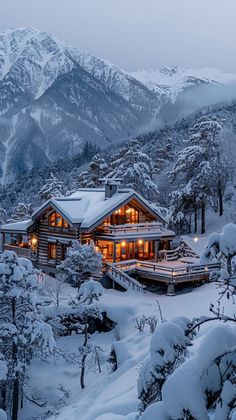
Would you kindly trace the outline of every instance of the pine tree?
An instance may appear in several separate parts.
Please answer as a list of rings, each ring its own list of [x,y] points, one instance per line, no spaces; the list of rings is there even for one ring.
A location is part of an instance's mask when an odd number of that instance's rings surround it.
[[[7,365],[7,377],[5,382],[4,393],[5,397],[9,402],[7,405],[9,415],[12,420],[17,420],[18,416],[19,405],[23,403],[25,377],[32,358],[33,350],[36,354],[40,349],[43,354],[48,354],[53,351],[55,344],[51,327],[43,322],[39,315],[40,302],[37,295],[37,279],[32,265],[29,260],[18,258],[14,252],[6,251],[0,257],[0,350]],[[4,400],[2,403],[4,409]]]
[[[57,179],[55,175],[52,173],[51,173],[49,178],[46,180],[46,184],[41,188],[39,192],[39,196],[41,199],[45,199],[47,200],[53,197],[62,197],[63,183],[61,180]]]
[[[80,347],[81,357],[81,368],[80,383],[82,390],[85,386],[85,377],[86,361],[88,354],[92,352],[92,348],[89,344],[89,327],[90,323],[97,319],[103,320],[103,317],[100,308],[93,302],[95,301],[97,302],[102,294],[103,290],[101,285],[97,282],[92,279],[82,284],[79,289],[77,296],[71,302],[72,307],[77,310],[76,312],[83,324],[83,330],[84,340],[82,346]]]
[[[101,179],[102,179],[106,176],[108,169],[107,164],[100,154],[95,154],[97,155],[93,156],[92,160],[89,165],[89,167],[87,171],[82,171],[77,178],[77,185],[80,189],[82,187],[88,188],[92,188],[99,187],[101,184]]]
[[[96,274],[101,270],[102,264],[102,255],[96,251],[94,246],[92,245],[83,244],[83,245],[76,240],[73,240],[71,246],[67,250],[66,257],[64,261],[58,266],[58,270],[66,273],[72,276],[72,280],[75,286],[79,286],[81,281],[87,279]]]
[[[13,215],[15,221],[19,221],[24,220],[31,217],[32,212],[33,212],[32,206],[33,205],[20,202],[15,208]]]
[[[111,157],[109,164],[109,171],[106,178],[121,178],[124,186],[133,188],[145,197],[153,201],[156,201],[159,193],[158,187],[154,181],[154,164],[151,158],[141,150],[141,143],[137,140],[130,140],[127,144]]]
[[[210,197],[213,197],[216,193],[219,200],[219,212],[221,216],[223,212],[223,194],[227,177],[227,172],[225,166],[225,162],[221,159],[219,135],[223,129],[223,121],[217,121],[216,117],[206,118],[203,116],[193,126],[190,131],[190,136],[187,142],[187,146],[178,153],[177,160],[169,174],[171,182],[174,182],[177,190],[181,192],[182,197],[186,196],[186,201],[191,195],[194,206],[195,219],[197,210],[201,209],[201,233],[205,233],[205,209]]]

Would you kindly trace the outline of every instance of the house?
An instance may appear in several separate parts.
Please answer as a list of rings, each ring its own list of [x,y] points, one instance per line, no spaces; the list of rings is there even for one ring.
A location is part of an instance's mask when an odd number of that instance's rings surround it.
[[[133,189],[120,187],[116,182],[109,180],[103,188],[96,188],[80,189],[69,197],[51,198],[33,213],[32,218],[28,220],[4,225],[1,226],[2,244],[4,250],[14,250],[18,255],[30,258],[36,266],[49,273],[54,273],[58,264],[65,258],[66,250],[73,239],[77,239],[84,243],[92,243],[103,255],[105,262],[119,262],[133,259],[158,261],[161,250],[170,248],[170,242],[175,238],[175,233],[165,227],[165,221],[152,205]]]

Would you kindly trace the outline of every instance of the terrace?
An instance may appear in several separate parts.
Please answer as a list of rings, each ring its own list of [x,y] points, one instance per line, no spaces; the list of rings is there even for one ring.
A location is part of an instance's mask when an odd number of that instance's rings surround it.
[[[120,240],[128,238],[131,239],[136,239],[140,237],[150,239],[157,239],[163,237],[163,236],[168,237],[173,237],[176,235],[172,231],[165,229],[161,223],[157,222],[149,222],[151,223],[145,222],[147,223],[137,223],[117,225],[102,225],[97,228],[96,235],[99,239],[107,239]]]
[[[130,287],[137,290],[137,279],[141,291],[142,289],[142,285],[150,283],[155,284],[163,284],[167,286],[167,295],[175,295],[175,286],[186,283],[192,283],[209,281],[210,275],[213,272],[219,269],[219,264],[215,263],[204,265],[197,264],[197,258],[183,258],[176,261],[164,261],[161,263],[156,263],[149,261],[132,260],[111,264],[107,264],[107,273],[113,281],[118,282],[122,287],[122,281],[125,281],[123,286],[127,291]],[[133,280],[132,274],[136,276],[135,285],[132,281]],[[125,275],[123,280],[122,273]],[[129,287],[124,287],[128,285]]]

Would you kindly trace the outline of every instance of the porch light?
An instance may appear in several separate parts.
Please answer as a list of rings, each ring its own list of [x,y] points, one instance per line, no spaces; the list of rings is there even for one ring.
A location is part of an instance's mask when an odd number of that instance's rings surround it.
[[[33,247],[36,247],[37,245],[37,238],[35,237],[33,237],[31,242]]]
[[[143,240],[139,240],[138,243],[140,245],[144,244],[143,243]]]
[[[207,273],[208,269],[208,266],[205,266],[205,270]]]
[[[199,239],[196,235],[193,239],[193,240],[195,243],[198,242]]]
[[[126,246],[126,242],[124,240],[121,244],[122,247],[125,247]]]

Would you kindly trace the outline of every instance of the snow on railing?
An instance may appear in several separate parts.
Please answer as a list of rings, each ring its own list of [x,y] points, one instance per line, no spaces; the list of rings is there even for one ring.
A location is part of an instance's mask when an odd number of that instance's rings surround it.
[[[114,264],[117,269],[125,271],[128,270],[143,270],[151,272],[159,277],[165,277],[168,279],[172,279],[177,280],[186,277],[193,278],[202,274],[207,274],[220,268],[220,263],[210,263],[207,265],[194,265],[194,264],[178,267],[171,267],[160,265],[160,264],[148,261],[131,260],[129,261],[120,262]]]
[[[98,229],[99,233],[106,234],[114,235],[119,234],[133,233],[152,232],[162,233],[163,229],[161,223],[157,222],[153,222],[151,223],[141,223],[133,224],[113,225],[104,225],[99,227]]]
[[[143,286],[136,280],[131,277],[123,271],[119,269],[114,265],[109,263],[106,263],[107,271],[107,275],[112,278],[112,279],[127,290],[130,290],[143,291]]]
[[[6,244],[4,244],[3,247],[4,251],[14,251],[18,256],[27,257],[29,258],[31,255],[31,249],[29,248],[20,247],[16,245]]]

